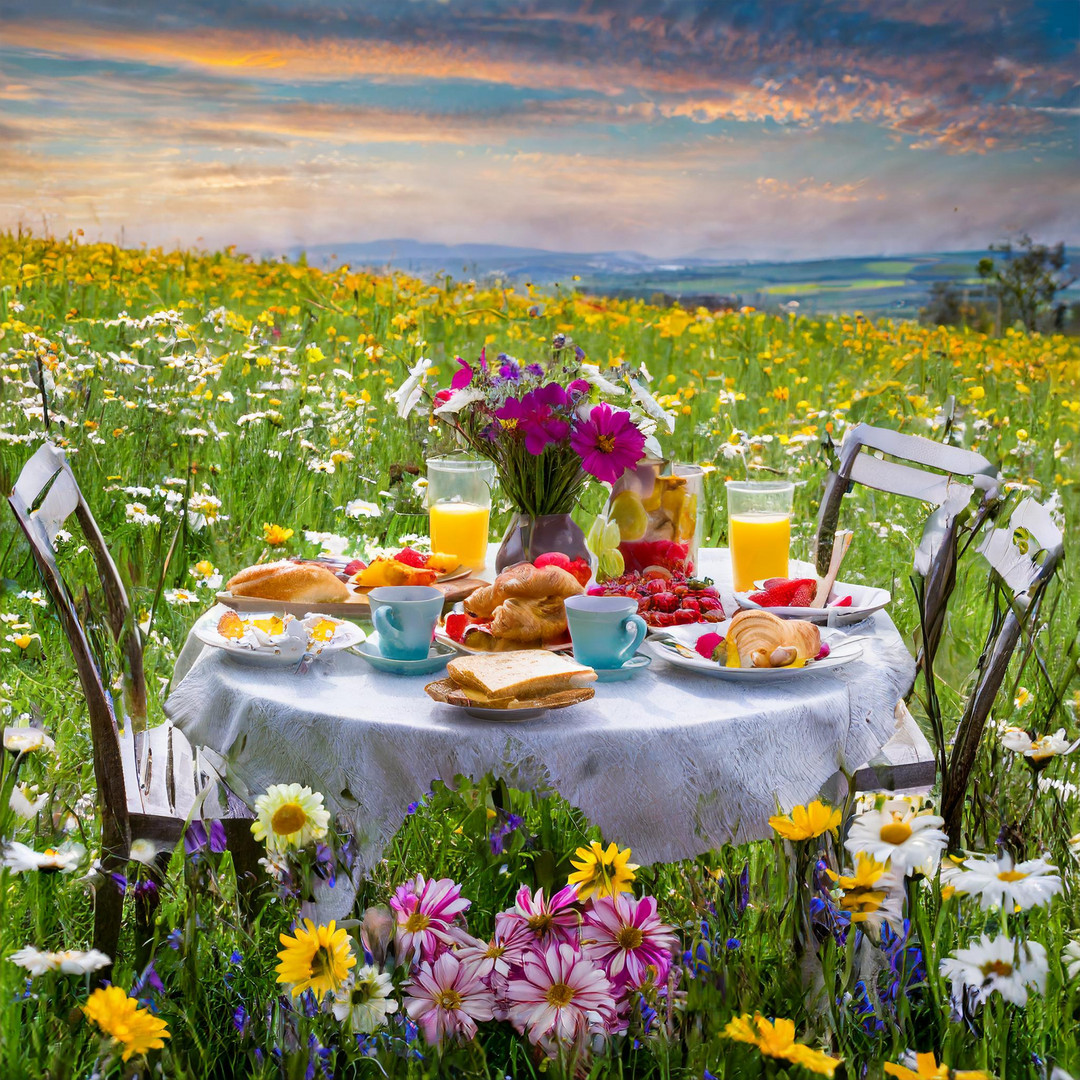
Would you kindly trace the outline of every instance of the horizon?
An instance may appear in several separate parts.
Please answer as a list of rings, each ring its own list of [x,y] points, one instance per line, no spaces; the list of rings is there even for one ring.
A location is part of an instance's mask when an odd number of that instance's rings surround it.
[[[1009,1],[989,9],[977,0],[798,0],[765,10],[745,0],[718,6],[704,2],[471,0],[355,3],[346,1],[184,0],[161,12],[129,0],[106,0],[89,16],[61,0],[9,0],[0,19],[0,150],[0,227],[25,226],[137,246],[235,247],[250,253],[379,243],[490,244],[568,254],[636,252],[656,261],[708,256],[719,262],[788,262],[977,251],[1023,231],[1046,243],[1080,244],[1080,185],[1077,178],[1077,5],[1059,0]]]

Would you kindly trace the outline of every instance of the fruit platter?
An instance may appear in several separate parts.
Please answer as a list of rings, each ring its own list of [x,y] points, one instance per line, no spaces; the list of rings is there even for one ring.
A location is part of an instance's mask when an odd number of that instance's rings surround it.
[[[783,618],[800,619],[831,626],[846,625],[860,621],[886,606],[891,601],[891,594],[885,589],[835,581],[823,606],[813,607],[818,587],[818,581],[809,565],[792,561],[792,570],[802,576],[787,578],[774,578],[756,583],[761,587],[753,591],[734,594],[736,602],[741,609],[766,611]]]
[[[588,594],[599,596],[627,596],[637,601],[639,614],[651,629],[662,630],[675,626],[719,622],[726,618],[717,587],[707,580],[693,578],[685,573],[654,564],[642,571],[628,571],[619,577],[588,588]]]

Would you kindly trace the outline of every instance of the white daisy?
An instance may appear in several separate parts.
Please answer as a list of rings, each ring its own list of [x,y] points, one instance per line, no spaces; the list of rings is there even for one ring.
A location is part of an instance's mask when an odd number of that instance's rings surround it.
[[[160,845],[149,839],[137,839],[131,843],[129,851],[129,858],[145,865],[151,865],[159,852],[165,849],[165,845]]]
[[[984,1003],[995,990],[1006,1000],[1020,1006],[1026,1005],[1029,989],[1041,992],[1045,989],[1048,967],[1046,949],[1037,942],[1015,942],[1004,935],[992,939],[985,933],[978,941],[940,962],[940,974],[951,980],[953,1000],[959,1004],[965,992],[970,994],[972,1007]]]
[[[351,518],[368,517],[372,518],[380,516],[381,512],[378,504],[360,499],[354,499],[347,503],[344,508],[346,516]]]
[[[1056,868],[1040,858],[1015,864],[1011,854],[1005,853],[999,859],[969,858],[964,861],[959,872],[952,875],[951,882],[958,891],[981,898],[983,910],[1000,907],[1009,912],[1018,909],[1024,910],[1038,905],[1047,904],[1063,885]]]
[[[23,820],[32,820],[40,811],[48,801],[48,794],[38,792],[36,787],[24,783],[13,788],[9,804],[12,811]]]
[[[49,848],[40,853],[20,842],[12,841],[7,846],[4,852],[3,864],[16,873],[35,870],[46,872],[56,872],[69,873],[75,870],[82,860],[84,852],[81,847],[73,846],[59,849]]]
[[[251,829],[254,839],[266,842],[268,851],[282,852],[292,848],[301,848],[326,835],[330,814],[323,806],[323,796],[310,788],[295,783],[288,785],[272,785],[255,802],[256,820],[252,822]]]
[[[348,979],[335,994],[332,1009],[335,1018],[342,1023],[348,1021],[352,1032],[356,1034],[373,1032],[385,1023],[388,1015],[397,1011],[398,1002],[390,997],[393,989],[392,977],[371,965],[365,965],[349,975]]]
[[[948,837],[940,828],[944,823],[942,818],[927,812],[918,812],[899,800],[887,800],[880,809],[869,810],[859,815],[853,823],[844,846],[853,855],[865,853],[884,863],[890,861],[894,868],[906,874],[917,872],[932,873],[941,854],[948,842]]]
[[[1024,756],[1036,764],[1047,762],[1054,757],[1067,755],[1080,746],[1080,739],[1070,743],[1066,737],[1064,728],[1060,728],[1054,733],[1035,738],[1026,730],[1018,727],[1007,727],[1002,734],[1001,741],[1006,748]]]
[[[5,727],[3,741],[4,748],[15,753],[29,753],[42,750],[51,751],[55,749],[55,744],[53,739],[40,729],[27,727]]]
[[[169,604],[176,605],[186,605],[199,602],[199,598],[196,594],[182,588],[166,589],[163,595]]]
[[[1074,981],[1080,978],[1080,941],[1072,940],[1065,946],[1061,955],[1061,962],[1070,980]]]
[[[67,950],[56,952],[43,951],[31,946],[26,946],[7,957],[10,961],[26,969],[33,978],[51,972],[84,975],[107,966],[111,961],[109,957],[101,951],[92,949],[87,951]]]

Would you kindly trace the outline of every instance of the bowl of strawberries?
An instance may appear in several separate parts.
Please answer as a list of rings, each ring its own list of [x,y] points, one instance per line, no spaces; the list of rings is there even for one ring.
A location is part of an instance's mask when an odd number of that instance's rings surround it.
[[[650,628],[656,630],[668,629],[674,626],[702,623],[718,623],[726,618],[717,588],[707,579],[695,578],[677,570],[655,565],[639,571],[630,571],[588,589],[589,595],[608,596],[627,596],[637,601],[639,614]]]

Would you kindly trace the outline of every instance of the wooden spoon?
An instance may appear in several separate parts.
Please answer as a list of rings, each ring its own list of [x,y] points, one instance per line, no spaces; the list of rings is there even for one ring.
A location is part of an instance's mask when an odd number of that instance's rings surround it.
[[[810,607],[817,608],[823,608],[826,604],[834,583],[837,577],[843,560],[850,546],[853,536],[853,530],[840,530],[835,533],[831,558],[828,571],[824,578],[819,578],[817,593]]]

